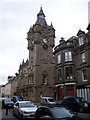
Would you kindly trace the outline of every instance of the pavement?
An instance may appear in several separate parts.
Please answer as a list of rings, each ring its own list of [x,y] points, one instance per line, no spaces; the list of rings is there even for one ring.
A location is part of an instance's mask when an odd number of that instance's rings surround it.
[[[10,109],[8,110],[8,114],[6,116],[6,110],[4,109],[0,109],[0,120],[18,120],[12,116],[12,113]]]
[[[8,111],[8,115],[6,115],[6,110],[4,109],[0,109],[0,120],[19,120],[17,118],[12,115],[12,109],[9,109]],[[79,117],[84,119],[85,120],[90,120],[90,112],[89,114],[87,113],[78,113]]]

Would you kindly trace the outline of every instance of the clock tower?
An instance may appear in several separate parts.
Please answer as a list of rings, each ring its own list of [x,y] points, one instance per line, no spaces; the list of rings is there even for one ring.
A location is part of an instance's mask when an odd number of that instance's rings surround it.
[[[27,34],[28,45],[29,55],[29,65],[28,82],[29,96],[30,100],[34,101],[35,102],[40,102],[40,96],[50,96],[54,97],[54,70],[53,53],[53,48],[55,44],[55,29],[53,27],[52,22],[50,26],[48,25],[45,19],[45,15],[41,6],[40,11],[37,15],[37,19],[35,23],[30,29]]]

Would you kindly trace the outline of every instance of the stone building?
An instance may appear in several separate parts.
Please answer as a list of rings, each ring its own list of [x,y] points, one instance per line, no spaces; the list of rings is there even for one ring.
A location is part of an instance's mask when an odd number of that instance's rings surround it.
[[[25,100],[30,100],[30,95],[29,82],[29,77],[28,73],[29,69],[29,63],[28,65],[29,61],[27,60],[25,61],[23,60],[19,67],[18,73],[16,74],[15,81],[18,81],[16,83],[17,85],[15,94],[17,95],[21,95]]]
[[[77,42],[77,37],[74,36],[65,41],[64,38],[61,38],[59,45],[56,46],[54,50],[55,62],[55,79],[56,95],[56,99],[61,99],[65,96],[72,96],[76,95],[75,88],[76,90],[76,86],[75,71],[75,67],[74,52],[75,45]]]
[[[29,51],[29,61],[28,59],[25,63],[23,59],[23,61],[22,64],[20,64],[18,72],[16,78],[13,78],[17,80],[17,84],[16,93],[18,95],[20,95],[25,99],[31,100],[35,102],[40,102],[40,96],[50,96],[54,97],[53,91],[54,89],[54,68],[53,55],[53,51],[55,34],[55,30],[53,27],[52,22],[50,26],[48,25],[47,24],[44,13],[41,6],[40,11],[37,15],[37,19],[35,23],[29,30],[27,34],[28,47],[27,47]]]
[[[90,24],[89,24],[87,29],[88,31],[87,33],[83,32],[85,31],[79,30],[77,34],[78,38],[78,42],[75,48],[75,71],[77,83],[76,87],[77,91],[77,96],[81,96],[85,98],[86,100],[90,101]]]
[[[28,100],[32,100],[34,102],[40,102],[40,97],[43,96],[51,96],[56,99],[61,99],[65,96],[79,96],[83,97],[87,100],[90,101],[90,74],[89,76],[90,70],[90,22],[87,28],[88,32],[86,33],[83,31],[79,30],[77,34],[77,37],[73,36],[67,40],[64,40],[64,38],[61,38],[59,45],[54,48],[55,45],[55,30],[52,24],[49,26],[46,21],[44,12],[43,11],[41,6],[39,13],[37,15],[37,19],[35,23],[29,30],[27,34],[27,38],[29,54],[29,59],[25,61],[23,60],[19,67],[18,73],[16,75],[11,82],[11,94],[14,95],[21,95],[24,99]],[[53,53],[53,47],[54,51]]]

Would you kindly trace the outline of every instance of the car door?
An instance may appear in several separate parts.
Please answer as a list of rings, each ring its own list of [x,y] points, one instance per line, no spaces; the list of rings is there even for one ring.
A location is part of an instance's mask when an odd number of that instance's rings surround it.
[[[49,108],[44,108],[43,112],[43,116],[47,116],[53,118],[52,114]]]
[[[51,116],[52,118],[52,115],[49,109],[47,108],[41,107],[40,109],[39,107],[35,114],[35,119],[39,119],[43,118],[44,120],[44,116]]]
[[[37,109],[35,115],[35,119],[41,119],[39,118],[43,116],[43,112],[45,110],[41,107]]]
[[[71,109],[75,111],[79,110],[78,109],[78,107],[77,102],[75,98],[69,98],[70,106]]]

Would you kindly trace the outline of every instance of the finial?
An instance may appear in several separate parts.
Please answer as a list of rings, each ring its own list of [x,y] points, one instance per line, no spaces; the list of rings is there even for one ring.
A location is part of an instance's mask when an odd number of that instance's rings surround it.
[[[40,8],[42,8],[42,4],[41,3]]]

